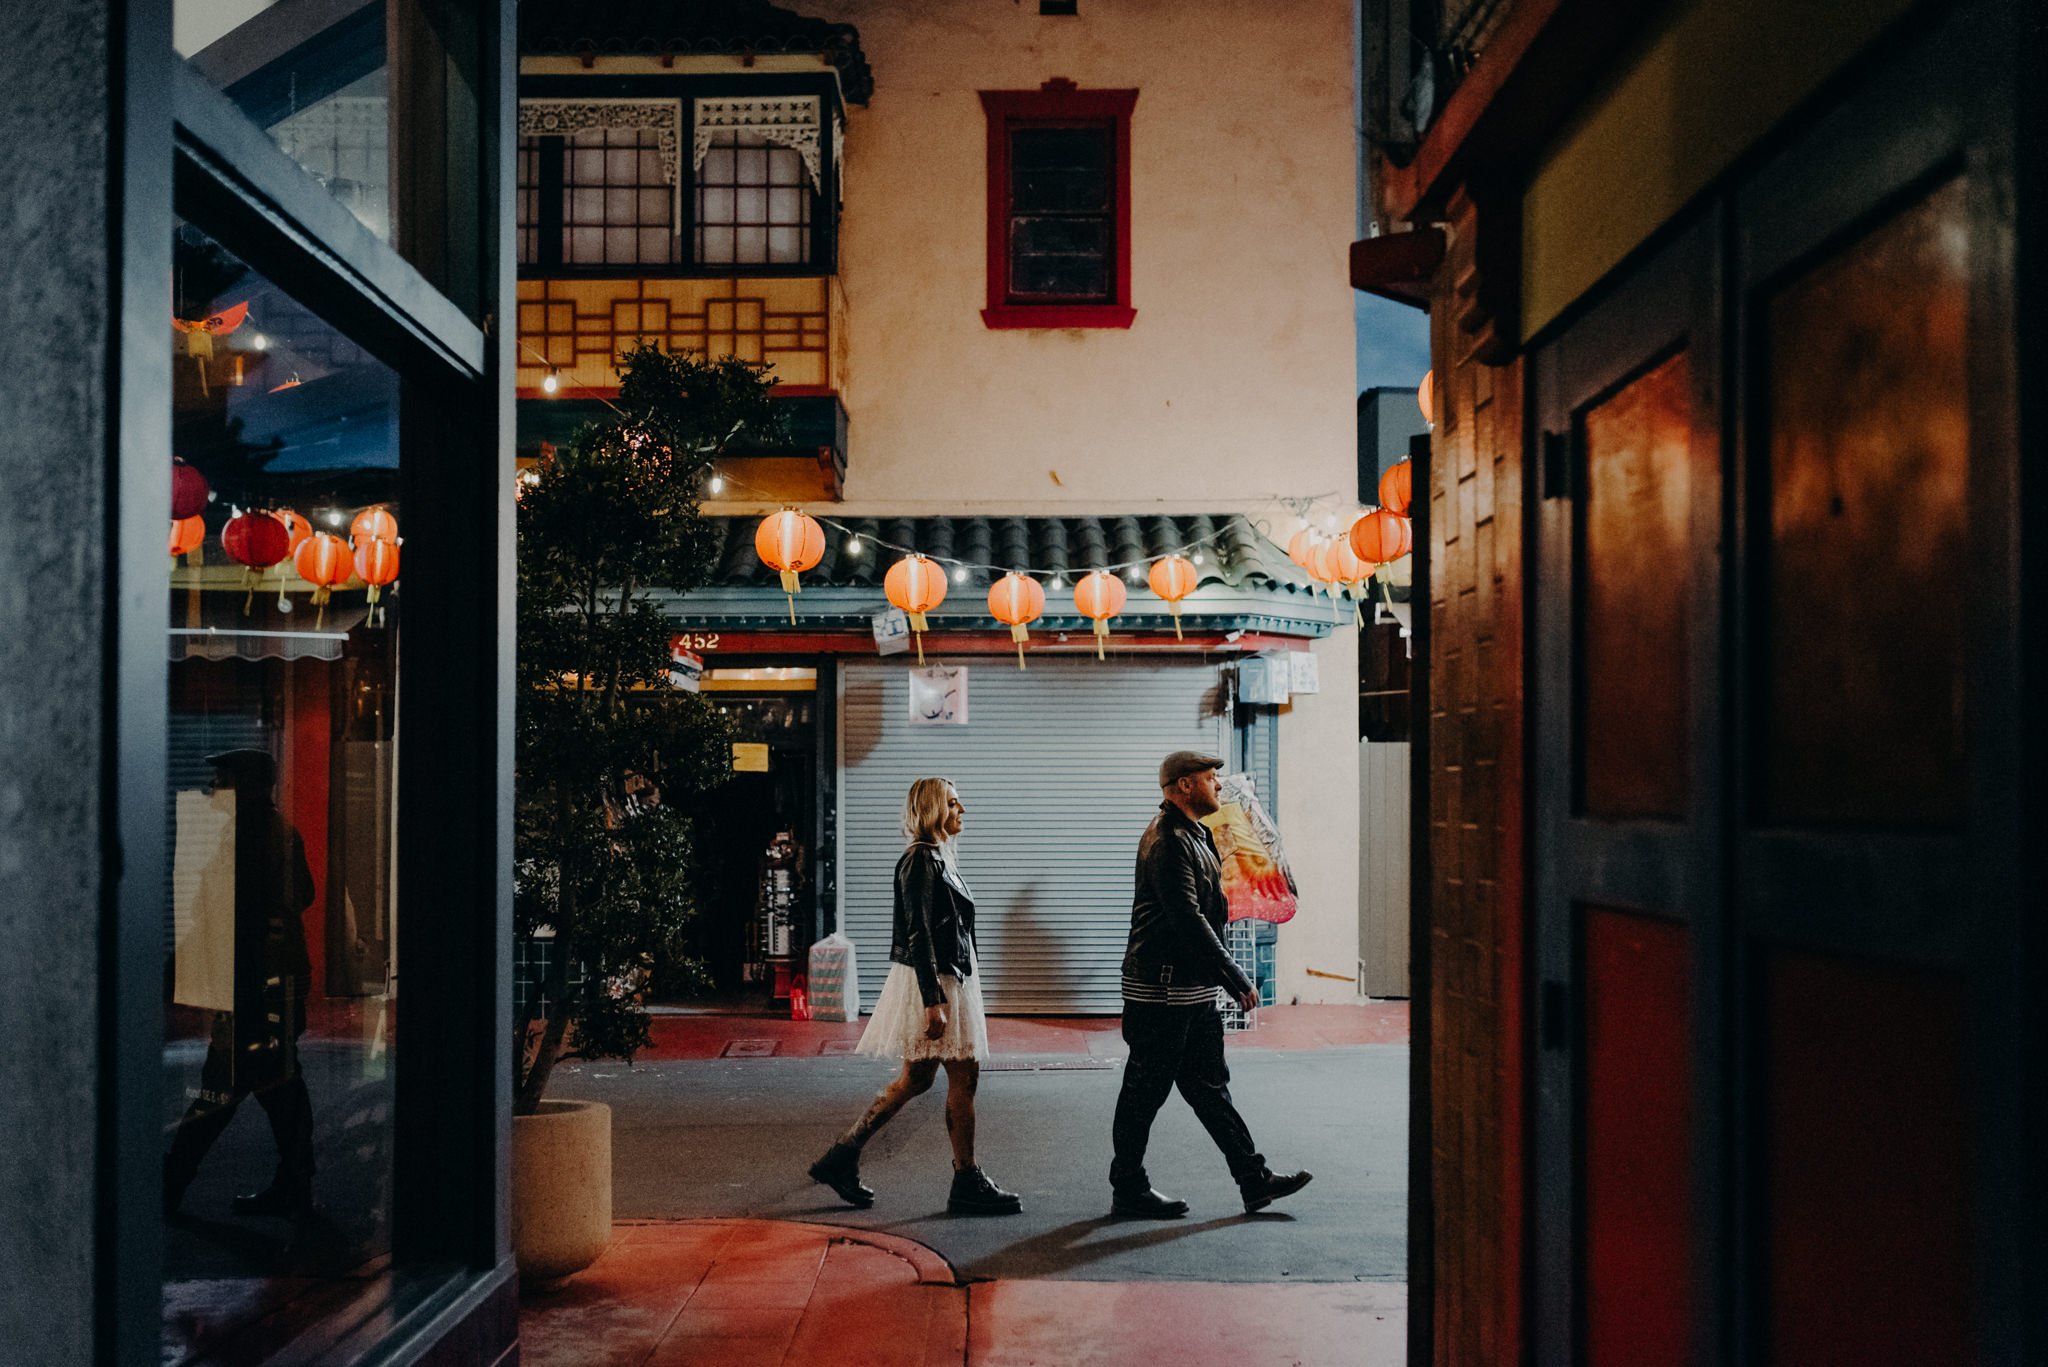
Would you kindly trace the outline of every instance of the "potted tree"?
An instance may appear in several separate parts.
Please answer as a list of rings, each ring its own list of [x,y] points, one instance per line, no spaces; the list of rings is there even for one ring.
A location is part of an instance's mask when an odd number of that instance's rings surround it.
[[[665,353],[643,344],[620,358],[620,390],[612,411],[522,476],[517,519],[518,559],[515,875],[515,931],[530,949],[528,986],[514,1034],[513,1226],[521,1277],[532,1285],[560,1280],[594,1260],[610,1234],[610,1114],[602,1104],[546,1100],[550,1072],[562,1056],[629,1059],[650,1040],[640,994],[652,967],[682,955],[682,934],[693,912],[691,826],[674,800],[716,785],[730,773],[730,731],[709,703],[669,682],[671,626],[646,590],[686,590],[703,582],[714,550],[712,528],[699,509],[697,490],[713,460],[743,431],[756,444],[783,435],[764,366]]]

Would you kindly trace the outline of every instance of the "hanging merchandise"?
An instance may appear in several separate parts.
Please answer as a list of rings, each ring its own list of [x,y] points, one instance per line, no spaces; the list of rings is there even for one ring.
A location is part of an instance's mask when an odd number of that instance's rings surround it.
[[[918,663],[923,665],[922,635],[928,628],[927,614],[943,602],[947,591],[947,577],[943,569],[920,553],[914,553],[900,560],[886,572],[884,586],[889,601],[907,614],[917,649]]]
[[[376,505],[360,511],[351,522],[350,533],[352,541],[359,545],[366,539],[396,543],[398,539],[398,525],[394,517],[384,505]]]
[[[1173,620],[1177,640],[1184,639],[1181,621],[1181,602],[1194,591],[1197,584],[1197,573],[1192,563],[1176,553],[1154,563],[1148,574],[1148,581],[1153,593],[1168,603]]]
[[[1012,570],[991,585],[988,597],[990,612],[999,621],[1009,626],[1016,647],[1020,671],[1025,668],[1024,646],[1028,638],[1027,625],[1042,616],[1046,601],[1044,589],[1035,578]]]
[[[203,517],[195,516],[174,520],[170,525],[168,544],[169,554],[174,558],[188,554],[204,542],[205,528]]]
[[[1074,593],[1077,610],[1093,620],[1099,660],[1106,658],[1104,648],[1108,635],[1108,619],[1120,612],[1126,602],[1127,592],[1121,577],[1105,570],[1096,570],[1076,582]]]
[[[248,316],[249,303],[245,301],[196,322],[173,318],[173,327],[184,335],[186,356],[196,361],[202,395],[210,394],[207,364],[215,355],[214,339],[232,334]]]
[[[823,528],[814,518],[793,509],[784,509],[765,518],[757,529],[755,540],[756,553],[767,566],[780,572],[782,586],[788,599],[791,624],[795,624],[794,596],[799,590],[799,573],[816,566],[822,560],[825,544]]]
[[[199,516],[204,511],[211,497],[210,486],[200,471],[182,460],[174,458],[172,471],[171,516],[173,520],[181,521]]]
[[[347,542],[329,533],[316,532],[299,545],[292,559],[299,576],[314,586],[310,601],[317,607],[316,628],[324,623],[324,614],[333,589],[346,583],[353,574],[353,561]]]
[[[396,580],[399,572],[399,547],[392,541],[370,538],[358,542],[354,554],[354,565],[357,576],[368,586],[367,601],[370,606],[366,621],[366,626],[376,626],[387,619],[387,611],[380,601],[383,588]]]
[[[1407,554],[1412,547],[1412,525],[1408,519],[1384,508],[1361,516],[1349,531],[1349,544],[1360,559],[1371,564],[1385,564]]]
[[[1379,497],[1384,510],[1403,516],[1409,516],[1412,500],[1412,465],[1410,460],[1404,458],[1388,468],[1381,476],[1378,487]]]
[[[283,522],[268,512],[240,512],[230,519],[222,533],[222,547],[230,557],[246,567],[247,594],[243,611],[246,616],[252,610],[254,594],[263,571],[285,559],[289,549],[289,535]]]

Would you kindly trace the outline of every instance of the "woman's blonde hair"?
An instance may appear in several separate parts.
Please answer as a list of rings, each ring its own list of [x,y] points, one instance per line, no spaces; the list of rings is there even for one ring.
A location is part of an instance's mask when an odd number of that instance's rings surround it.
[[[949,813],[949,797],[955,790],[951,780],[941,777],[925,777],[914,781],[909,788],[905,803],[902,825],[906,839],[914,843],[929,842],[943,847],[951,842],[944,829]]]

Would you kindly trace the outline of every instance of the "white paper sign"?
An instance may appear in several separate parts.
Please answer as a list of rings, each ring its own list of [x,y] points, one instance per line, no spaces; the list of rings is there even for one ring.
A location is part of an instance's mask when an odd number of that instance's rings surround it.
[[[968,679],[966,666],[929,666],[909,672],[909,710],[911,723],[918,725],[966,725],[968,721]]]
[[[879,654],[886,656],[908,652],[912,645],[907,614],[893,607],[873,615],[871,622],[872,630]]]
[[[1289,651],[1291,675],[1289,683],[1290,692],[1294,694],[1314,694],[1319,692],[1318,662],[1311,650]]]
[[[676,687],[685,691],[696,692],[700,691],[704,665],[702,657],[692,652],[679,649],[671,649],[671,668],[668,674],[670,682]]]

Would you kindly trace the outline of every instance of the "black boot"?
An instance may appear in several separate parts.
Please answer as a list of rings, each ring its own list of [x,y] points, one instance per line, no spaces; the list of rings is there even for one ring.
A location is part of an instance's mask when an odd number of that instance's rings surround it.
[[[1275,1200],[1298,1192],[1312,1180],[1312,1174],[1304,1170],[1290,1173],[1277,1174],[1267,1171],[1249,1180],[1239,1183],[1246,1213],[1254,1213],[1263,1209]]]
[[[808,1171],[813,1180],[830,1187],[844,1200],[858,1208],[872,1207],[876,1193],[861,1183],[858,1172],[859,1150],[851,1145],[836,1142]]]
[[[947,1208],[949,1213],[969,1215],[996,1215],[1021,1213],[1021,1197],[1002,1189],[992,1182],[978,1166],[955,1171]]]
[[[1112,1216],[1138,1218],[1171,1219],[1184,1217],[1190,1209],[1186,1201],[1166,1196],[1148,1186],[1140,1189],[1120,1190],[1114,1194],[1111,1211]]]

